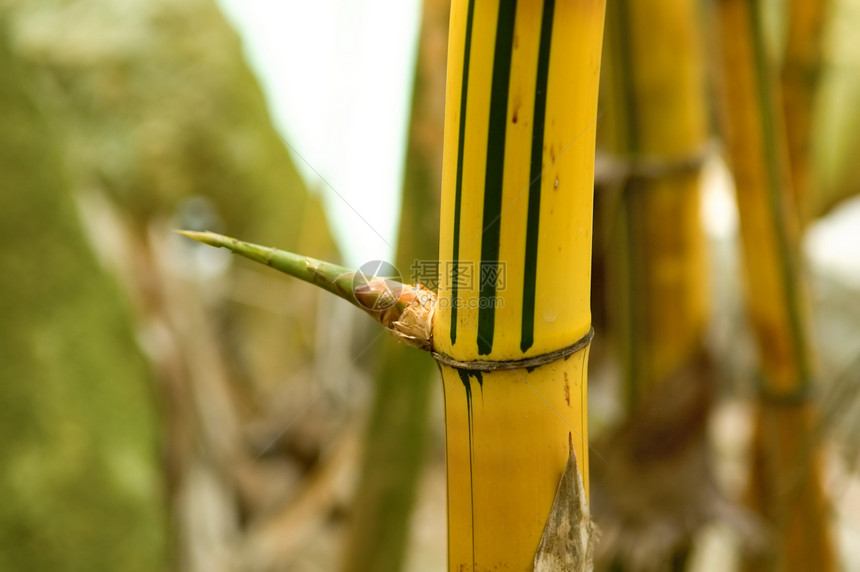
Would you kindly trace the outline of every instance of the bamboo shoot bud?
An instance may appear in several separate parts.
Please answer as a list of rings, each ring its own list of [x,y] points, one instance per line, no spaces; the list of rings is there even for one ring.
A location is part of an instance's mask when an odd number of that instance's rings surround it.
[[[250,243],[209,231],[202,232],[182,230],[178,233],[211,246],[225,248],[235,253],[320,287],[348,301],[369,314],[384,326],[386,330],[405,344],[427,351],[431,350],[432,319],[436,301],[436,294],[421,284],[408,285],[387,277],[380,277],[286,251]]]

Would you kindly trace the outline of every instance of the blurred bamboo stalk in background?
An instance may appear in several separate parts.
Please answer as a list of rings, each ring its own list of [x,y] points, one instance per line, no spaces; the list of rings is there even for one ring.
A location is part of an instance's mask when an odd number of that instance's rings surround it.
[[[814,215],[811,211],[815,201],[816,185],[811,170],[811,148],[813,120],[816,98],[823,70],[825,29],[828,22],[831,0],[791,0],[788,4],[787,42],[780,76],[782,100],[787,136],[787,145],[794,198],[799,216],[801,226],[805,226]]]
[[[748,559],[749,570],[835,570],[835,563],[827,508],[821,481],[821,457],[816,435],[812,433],[817,424],[818,411],[815,396],[813,354],[808,328],[808,303],[800,249],[800,226],[792,192],[787,148],[777,80],[763,40],[759,2],[744,0],[718,0],[717,7],[721,29],[722,83],[726,136],[737,192],[747,282],[748,310],[757,339],[762,376],[753,449],[752,471],[748,502],[773,525],[772,553]]]
[[[628,404],[632,405],[658,386],[671,373],[695,359],[701,350],[708,316],[704,235],[700,222],[700,184],[708,134],[702,49],[694,1],[620,0],[607,8],[607,60],[604,70],[606,101],[602,140],[622,181],[622,201],[616,246],[615,289],[612,298],[625,301],[614,317],[623,349]]]
[[[700,213],[701,174],[709,136],[702,47],[697,4],[692,0],[619,0],[608,5],[601,99],[605,114],[599,130],[599,147],[604,154],[608,183],[600,200],[606,203],[609,240],[605,260],[609,323],[623,368],[623,389],[629,419],[603,446],[608,462],[600,468],[600,486],[595,485],[594,513],[605,533],[598,545],[598,560],[630,570],[654,569],[669,565],[683,566],[694,533],[710,516],[715,490],[707,474],[705,424],[711,396],[711,374],[704,346],[708,315],[705,243]],[[655,404],[664,411],[673,410],[673,415],[653,415]],[[645,448],[650,451],[646,459],[636,452]]]
[[[440,237],[440,289],[434,325],[434,349],[441,364],[445,400],[448,485],[448,570],[585,570],[591,556],[590,524],[585,500],[589,483],[586,399],[586,367],[590,334],[590,265],[595,124],[604,12],[603,1],[551,0],[526,2],[454,0],[451,11]],[[560,518],[556,507],[577,512]],[[555,526],[562,521],[570,536]]]
[[[354,494],[341,569],[345,572],[395,572],[403,569],[417,487],[424,467],[430,430],[428,414],[433,383],[437,380],[436,368],[428,357],[400,344],[387,343],[382,351],[382,362],[376,372],[374,394],[363,444],[364,450],[360,477]],[[438,260],[439,191],[441,184],[441,174],[447,34],[450,0],[424,0],[422,23],[413,91],[412,108],[402,199],[396,267],[404,274],[413,272],[412,280],[425,283],[436,276],[424,276],[422,270],[429,268],[435,273],[434,262]]]

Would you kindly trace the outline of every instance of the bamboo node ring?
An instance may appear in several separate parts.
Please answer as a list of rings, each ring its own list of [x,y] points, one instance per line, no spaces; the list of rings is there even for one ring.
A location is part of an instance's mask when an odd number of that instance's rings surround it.
[[[594,329],[590,327],[588,332],[573,344],[554,351],[527,358],[515,360],[501,360],[497,361],[485,360],[459,361],[441,352],[431,351],[432,356],[439,362],[458,369],[481,371],[491,371],[521,369],[531,369],[557,361],[561,359],[565,359],[588,346],[594,337]]]

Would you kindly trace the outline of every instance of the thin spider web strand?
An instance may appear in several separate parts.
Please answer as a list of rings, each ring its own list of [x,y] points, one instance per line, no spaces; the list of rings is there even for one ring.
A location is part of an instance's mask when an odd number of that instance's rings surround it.
[[[305,159],[292,144],[276,130],[272,124],[261,113],[256,113],[260,118],[296,156],[300,158],[316,175],[336,196],[340,198],[342,202],[352,210],[389,248],[393,248],[387,240],[361,215],[357,209],[351,205],[313,166],[310,162]]]

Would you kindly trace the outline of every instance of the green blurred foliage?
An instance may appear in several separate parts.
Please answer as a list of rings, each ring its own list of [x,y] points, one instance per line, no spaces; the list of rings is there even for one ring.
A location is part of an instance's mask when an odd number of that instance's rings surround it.
[[[0,3],[0,22],[4,23],[0,91],[0,234],[4,248],[0,255],[0,436],[0,495],[0,570],[160,570],[168,567],[177,550],[174,523],[193,521],[165,486],[166,451],[158,445],[182,440],[205,450],[204,436],[169,435],[175,395],[160,393],[161,381],[135,343],[133,331],[143,322],[165,324],[164,307],[145,298],[176,286],[147,274],[157,253],[130,263],[143,271],[119,283],[101,268],[87,243],[75,200],[80,194],[107,196],[136,245],[131,251],[144,256],[157,245],[147,237],[175,226],[205,227],[330,260],[338,258],[319,200],[308,193],[282,141],[269,124],[264,97],[243,58],[240,41],[211,0],[168,1],[46,0],[37,3],[12,0]],[[266,431],[283,429],[275,408],[289,382],[309,378],[317,340],[318,298],[313,288],[271,275],[249,262],[235,261],[217,276],[218,284],[199,296],[211,317],[229,380],[245,383],[234,392],[250,449],[273,438]],[[170,246],[191,264],[193,247],[177,238]],[[100,242],[111,240],[86,219],[86,235]],[[238,497],[235,512],[250,521],[255,517]],[[167,280],[190,280],[196,268],[191,268]],[[199,430],[194,418],[181,426]]]
[[[158,431],[150,371],[135,344],[127,312],[117,287],[97,264],[86,243],[63,171],[54,133],[31,95],[33,74],[11,55],[3,25],[0,29],[0,110],[0,180],[3,186],[0,195],[0,303],[0,452],[0,570],[61,570],[68,571],[157,570],[166,565],[167,521],[158,462]]]
[[[142,220],[172,212],[183,198],[200,194],[213,200],[224,225],[232,234],[253,240],[277,240],[288,247],[299,242],[303,227],[312,221],[322,227],[321,237],[326,237],[321,208],[310,199],[276,132],[269,127],[264,98],[242,55],[240,41],[211,0],[192,0],[181,2],[129,0],[119,3],[105,0],[37,2],[12,2],[17,45],[23,54],[43,70],[41,87],[63,121],[64,134],[68,139],[69,165],[79,185],[103,187],[126,209]],[[307,254],[322,257],[332,253],[332,243],[321,238]]]
[[[338,254],[319,201],[308,193],[276,131],[270,126],[264,96],[243,58],[241,43],[212,0],[125,0],[119,3],[108,0],[48,0],[36,3],[12,0],[7,2],[16,50],[40,71],[39,95],[51,111],[64,142],[64,159],[76,190],[106,192],[140,230],[155,220],[166,224],[221,231],[258,243],[274,245],[318,258],[336,261]],[[316,319],[316,295],[304,286],[283,280],[283,300],[297,293],[303,300],[292,305],[295,319],[286,319],[239,304],[224,309],[231,335],[245,354],[247,375],[266,380],[285,375],[284,361],[303,362],[314,347],[314,329],[305,326]],[[234,273],[220,279],[229,287],[237,279]],[[241,260],[234,265],[241,269],[254,266]]]
[[[860,0],[830,0],[830,15],[826,37],[825,61],[821,70],[821,86],[815,110],[813,133],[812,154],[819,189],[813,198],[813,211],[816,217],[824,214],[845,199],[860,194],[860,180],[856,175],[856,166],[860,156],[860,36],[857,32],[860,27]]]
[[[64,142],[64,158],[77,190],[106,192],[140,229],[152,221],[218,230],[255,242],[275,245],[322,259],[336,260],[338,256],[319,201],[308,193],[277,133],[270,126],[263,94],[243,58],[240,41],[211,0],[166,1],[55,0],[36,3],[13,0],[7,3],[14,26],[15,47],[40,70],[39,93],[56,117]],[[277,349],[290,353],[298,361],[313,348],[313,329],[298,325],[315,320],[315,294],[295,306],[296,320],[283,320],[243,307],[229,309],[233,335],[252,354],[250,368],[265,368],[264,378],[282,374],[284,368],[270,362]],[[304,287],[284,281],[284,300]],[[188,198],[202,198],[208,210],[189,208]],[[239,268],[250,268],[252,263],[238,262]],[[223,283],[232,283],[236,275],[229,275]]]

